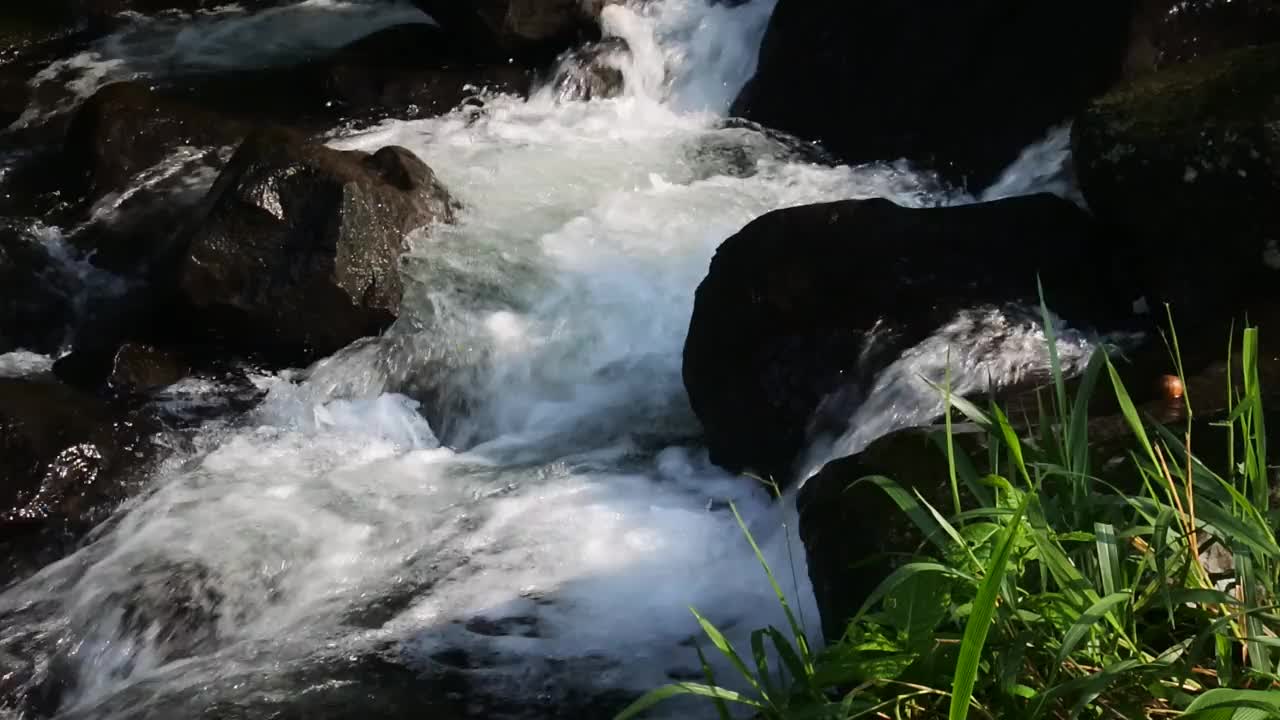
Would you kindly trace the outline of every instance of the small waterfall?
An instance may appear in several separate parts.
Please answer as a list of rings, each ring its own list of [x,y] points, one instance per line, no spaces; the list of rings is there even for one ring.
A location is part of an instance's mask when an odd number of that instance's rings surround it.
[[[391,122],[331,139],[342,150],[402,145],[428,162],[463,205],[457,224],[413,235],[403,269],[408,283],[400,320],[384,337],[365,339],[307,369],[252,377],[266,398],[246,419],[209,425],[153,472],[151,489],[97,531],[80,551],[0,595],[0,677],[12,658],[33,658],[27,685],[37,694],[56,687],[59,718],[194,717],[221,706],[254,718],[272,716],[273,702],[301,701],[368,657],[427,677],[462,672],[476,689],[518,702],[641,690],[698,671],[688,642],[699,630],[688,609],[695,605],[742,644],[756,627],[783,623],[776,601],[726,504],[738,506],[811,626],[817,621],[790,502],[776,503],[755,481],[730,475],[708,463],[680,378],[681,351],[696,289],[718,244],[764,212],[794,204],[886,196],[911,207],[955,200],[898,166],[832,167],[814,164],[792,144],[721,117],[753,68],[774,0],[732,6],[697,0],[666,0],[607,6],[603,30],[629,48],[617,63],[626,87],[619,96],[572,103],[548,90],[525,100],[502,96],[436,119]],[[232,10],[135,26],[43,72],[36,82],[64,83],[81,98],[109,80],[187,68],[269,65],[397,23],[428,20],[405,3],[308,0],[252,14]],[[853,431],[825,453],[850,452],[881,433],[939,411],[920,375],[937,380],[950,351],[958,389],[981,388],[989,377],[1017,379],[1043,363],[1041,330],[1021,317],[986,311],[961,317],[889,368],[853,416]],[[1088,343],[1069,333],[1062,342],[1069,363],[1085,356]],[[41,358],[2,356],[0,370],[45,367]],[[208,387],[174,388],[174,403],[190,403]]]

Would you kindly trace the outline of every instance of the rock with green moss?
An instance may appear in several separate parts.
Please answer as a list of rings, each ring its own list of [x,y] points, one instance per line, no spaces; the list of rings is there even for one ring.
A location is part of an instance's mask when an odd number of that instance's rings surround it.
[[[1149,299],[1170,301],[1188,311],[1209,309],[1204,303],[1230,303],[1232,309],[1256,304],[1280,276],[1280,117],[1280,44],[1234,51],[1156,73],[1116,89],[1095,101],[1074,123],[1073,146],[1082,192],[1099,219],[1125,230],[1143,249],[1144,267],[1134,276],[1157,296]]]

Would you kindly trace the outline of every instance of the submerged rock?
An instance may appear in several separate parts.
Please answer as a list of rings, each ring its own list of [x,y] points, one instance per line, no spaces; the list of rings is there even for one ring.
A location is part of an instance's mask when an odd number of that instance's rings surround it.
[[[807,443],[816,409],[838,390],[845,398],[834,422],[845,422],[877,373],[902,353],[953,320],[959,311],[991,305],[1038,304],[1037,273],[1053,309],[1074,326],[1116,326],[1130,318],[1132,297],[1119,274],[1127,272],[1121,249],[1109,244],[1084,212],[1056,196],[1040,195],[958,207],[908,209],[884,200],[848,201],[783,209],[762,216],[720,246],[698,291],[684,352],[683,378],[694,410],[702,422],[713,462],[735,471],[751,469],[785,484],[791,479],[795,457]]]
[[[1159,72],[1120,87],[1093,103],[1073,125],[1073,148],[1078,176],[1085,199],[1099,219],[1119,227],[1139,249],[1146,266],[1139,275],[1151,291],[1150,303],[1171,302],[1179,318],[1249,305],[1274,296],[1271,291],[1280,273],[1280,140],[1280,44],[1237,51]]]
[[[358,338],[383,332],[398,315],[403,287],[398,265],[409,231],[453,218],[453,200],[428,166],[402,147],[386,147],[374,154],[338,151],[273,132],[258,132],[242,144],[210,192],[205,215],[191,238],[180,264],[179,279],[182,294],[221,339],[233,347],[276,355],[289,362],[329,354]]]
[[[1129,3],[1112,0],[1083,0],[1075,3],[1027,2],[1020,0],[966,0],[942,3],[913,0],[780,0],[767,29],[757,73],[734,102],[733,114],[818,142],[847,163],[905,159],[936,170],[948,179],[977,191],[989,185],[1025,148],[1109,86],[1121,72],[1131,25]]]
[[[549,85],[554,96],[560,101],[582,101],[610,98],[622,93],[625,81],[621,66],[630,56],[630,47],[623,38],[609,38],[599,42],[579,48],[561,57]]]

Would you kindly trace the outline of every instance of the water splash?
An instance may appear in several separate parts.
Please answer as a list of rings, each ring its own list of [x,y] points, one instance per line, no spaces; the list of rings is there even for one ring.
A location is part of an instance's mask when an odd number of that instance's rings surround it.
[[[255,379],[268,397],[242,424],[210,426],[155,473],[154,490],[113,519],[80,552],[0,596],[0,657],[32,651],[65,688],[60,706],[70,718],[130,717],[139,692],[149,707],[181,707],[180,717],[269,692],[268,680],[376,653],[422,671],[454,670],[514,701],[568,691],[641,690],[696,670],[686,641],[698,631],[687,607],[695,604],[740,643],[754,627],[783,622],[775,601],[725,502],[739,506],[779,575],[796,577],[793,603],[817,624],[789,503],[773,503],[763,488],[711,466],[696,443],[697,430],[680,379],[680,356],[695,291],[718,244],[755,217],[781,206],[848,198],[885,196],[914,207],[951,200],[899,166],[831,167],[811,164],[793,143],[719,117],[751,71],[772,1],[730,7],[691,0],[607,7],[603,26],[632,47],[623,97],[577,103],[499,97],[440,118],[384,125],[332,141],[345,150],[400,144],[427,160],[465,206],[456,225],[415,234],[403,269],[408,283],[401,319],[385,337],[362,341],[306,370]],[[1004,315],[968,316],[910,353],[886,373],[853,423],[868,433],[936,409],[921,394],[916,374],[935,376],[946,345],[974,348],[964,377],[1015,376],[1035,363],[1036,329]],[[303,42],[277,24],[276,49],[258,57],[229,41],[196,46],[181,63],[267,62],[278,49]],[[321,33],[330,39],[351,31],[349,18],[336,12]],[[146,593],[138,577],[164,578],[163,593]],[[296,8],[368,7],[329,0]],[[253,17],[234,16],[234,27],[255,27]],[[982,347],[1009,356],[994,360],[975,354]]]

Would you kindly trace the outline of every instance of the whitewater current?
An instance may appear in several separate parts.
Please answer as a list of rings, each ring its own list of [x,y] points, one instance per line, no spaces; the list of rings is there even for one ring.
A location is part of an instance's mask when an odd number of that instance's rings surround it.
[[[607,6],[604,29],[631,44],[621,98],[565,103],[546,91],[525,100],[500,96],[441,118],[384,124],[329,139],[336,148],[369,150],[401,144],[428,162],[464,206],[456,225],[423,229],[412,236],[402,317],[384,337],[362,341],[308,369],[253,377],[266,398],[247,418],[208,425],[154,471],[148,492],[119,511],[80,551],[0,595],[0,655],[66,677],[58,718],[278,717],[246,708],[283,703],[342,681],[333,671],[369,656],[425,675],[445,669],[466,672],[472,687],[520,705],[616,691],[630,695],[677,677],[697,677],[695,607],[744,646],[752,628],[783,623],[777,601],[727,505],[738,507],[815,639],[820,635],[789,496],[778,503],[753,480],[730,475],[708,463],[681,381],[680,361],[695,291],[717,246],[749,221],[777,207],[848,198],[885,197],[912,207],[964,201],[900,166],[830,167],[810,163],[791,143],[722,117],[752,71],[772,0],[730,7],[691,0]],[[38,76],[82,97],[107,80],[158,74],[174,67],[264,65],[396,23],[429,20],[404,4],[309,0],[253,14],[230,8],[194,18],[142,21]],[[937,377],[953,347],[985,348],[999,357],[958,357],[956,383],[971,390],[1043,368],[1043,333],[1033,320],[992,311],[963,315],[886,371],[846,437],[822,446],[814,460],[854,451],[884,432],[928,419],[940,406],[923,376]],[[992,192],[1017,195],[1055,175],[1064,136],[1060,130],[1007,174]],[[48,369],[46,357],[0,355],[0,377]],[[1062,342],[1068,363],[1086,356],[1089,343],[1067,331]],[[172,391],[176,402],[215,389],[189,383]],[[429,423],[418,401],[429,398],[435,410]]]

